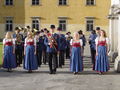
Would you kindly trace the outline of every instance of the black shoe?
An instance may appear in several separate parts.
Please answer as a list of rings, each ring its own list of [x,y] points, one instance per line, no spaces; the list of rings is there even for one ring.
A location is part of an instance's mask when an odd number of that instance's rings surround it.
[[[62,68],[62,66],[59,66],[59,68]]]
[[[38,67],[41,67],[41,65],[38,65]]]
[[[50,70],[49,74],[53,74],[52,70],[51,72]]]
[[[51,72],[49,72],[49,74],[54,74]]]
[[[10,72],[10,69],[8,69],[7,72]]]
[[[55,70],[53,73],[54,74],[56,74]]]

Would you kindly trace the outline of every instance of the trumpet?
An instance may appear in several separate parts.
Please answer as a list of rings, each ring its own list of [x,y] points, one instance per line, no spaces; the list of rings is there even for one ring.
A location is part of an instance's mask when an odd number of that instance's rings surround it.
[[[50,44],[50,48],[54,48],[57,52],[57,43],[54,37],[53,36],[49,36],[48,39],[48,40]]]

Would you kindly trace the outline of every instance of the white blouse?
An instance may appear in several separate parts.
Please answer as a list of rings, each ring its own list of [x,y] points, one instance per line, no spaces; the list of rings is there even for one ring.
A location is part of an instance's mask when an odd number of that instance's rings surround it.
[[[96,46],[98,44],[99,38],[98,36],[95,40]],[[105,38],[107,44],[109,45],[109,39],[107,38]]]
[[[79,41],[75,41],[72,39],[71,38],[70,45],[72,45],[74,43],[80,43],[80,46],[83,46],[83,43],[81,38]]]
[[[15,44],[15,39],[8,39],[4,38],[3,41],[4,46],[6,43],[7,42],[12,42],[14,46]]]
[[[34,39],[34,46],[36,46],[36,39],[35,38],[33,39],[29,39],[28,41],[26,37],[24,46],[27,46],[27,42],[33,42]]]

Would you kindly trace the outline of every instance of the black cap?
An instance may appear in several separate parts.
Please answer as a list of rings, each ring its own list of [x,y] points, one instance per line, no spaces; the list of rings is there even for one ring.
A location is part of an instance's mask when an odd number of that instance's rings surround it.
[[[40,32],[41,31],[37,31],[36,34],[39,34]]]
[[[58,31],[62,31],[62,28],[60,27],[57,28]]]
[[[51,31],[47,30],[47,34],[48,33]]]
[[[42,29],[41,29],[40,33],[41,31],[41,33],[45,31]]]
[[[83,31],[81,30],[78,31],[79,34],[83,34]]]
[[[71,32],[66,33],[69,34],[71,34]]]
[[[19,30],[19,28],[17,27],[15,27],[15,31]]]
[[[55,25],[51,25],[50,27],[51,29],[55,29]]]
[[[47,28],[44,28],[44,31],[47,31]]]
[[[96,27],[96,30],[100,30],[100,27]]]
[[[94,30],[91,31],[92,34],[96,34],[96,31]]]
[[[25,26],[29,29],[30,29],[30,26]]]

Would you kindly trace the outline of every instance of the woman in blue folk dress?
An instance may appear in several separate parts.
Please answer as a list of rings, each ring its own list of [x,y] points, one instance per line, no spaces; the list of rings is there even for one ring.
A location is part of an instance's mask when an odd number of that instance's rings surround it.
[[[2,64],[3,68],[7,68],[9,73],[10,71],[11,73],[12,68],[16,68],[17,67],[15,57],[15,40],[12,39],[12,35],[11,32],[7,32],[5,38],[3,40],[3,66]]]
[[[82,53],[82,48],[81,48],[83,44],[82,40],[78,38],[80,38],[80,37],[78,33],[76,33],[78,32],[74,33],[74,37],[70,42],[72,48],[71,49],[71,57],[70,68],[71,72],[74,72],[72,73],[77,74],[79,72],[83,71],[83,66]]]
[[[109,42],[107,37],[106,36],[106,32],[103,30],[101,30],[100,33],[100,37],[96,38],[95,43],[96,41],[96,58],[95,69],[98,73],[99,71],[99,74],[103,74],[103,73],[108,71],[109,69],[108,53],[108,44]]]
[[[24,62],[24,69],[28,70],[29,73],[33,72],[31,71],[34,70],[38,69],[38,65],[36,55],[36,41],[33,37],[32,32],[28,32],[27,37],[25,40],[25,44],[24,49],[25,47],[24,52],[25,57]]]

